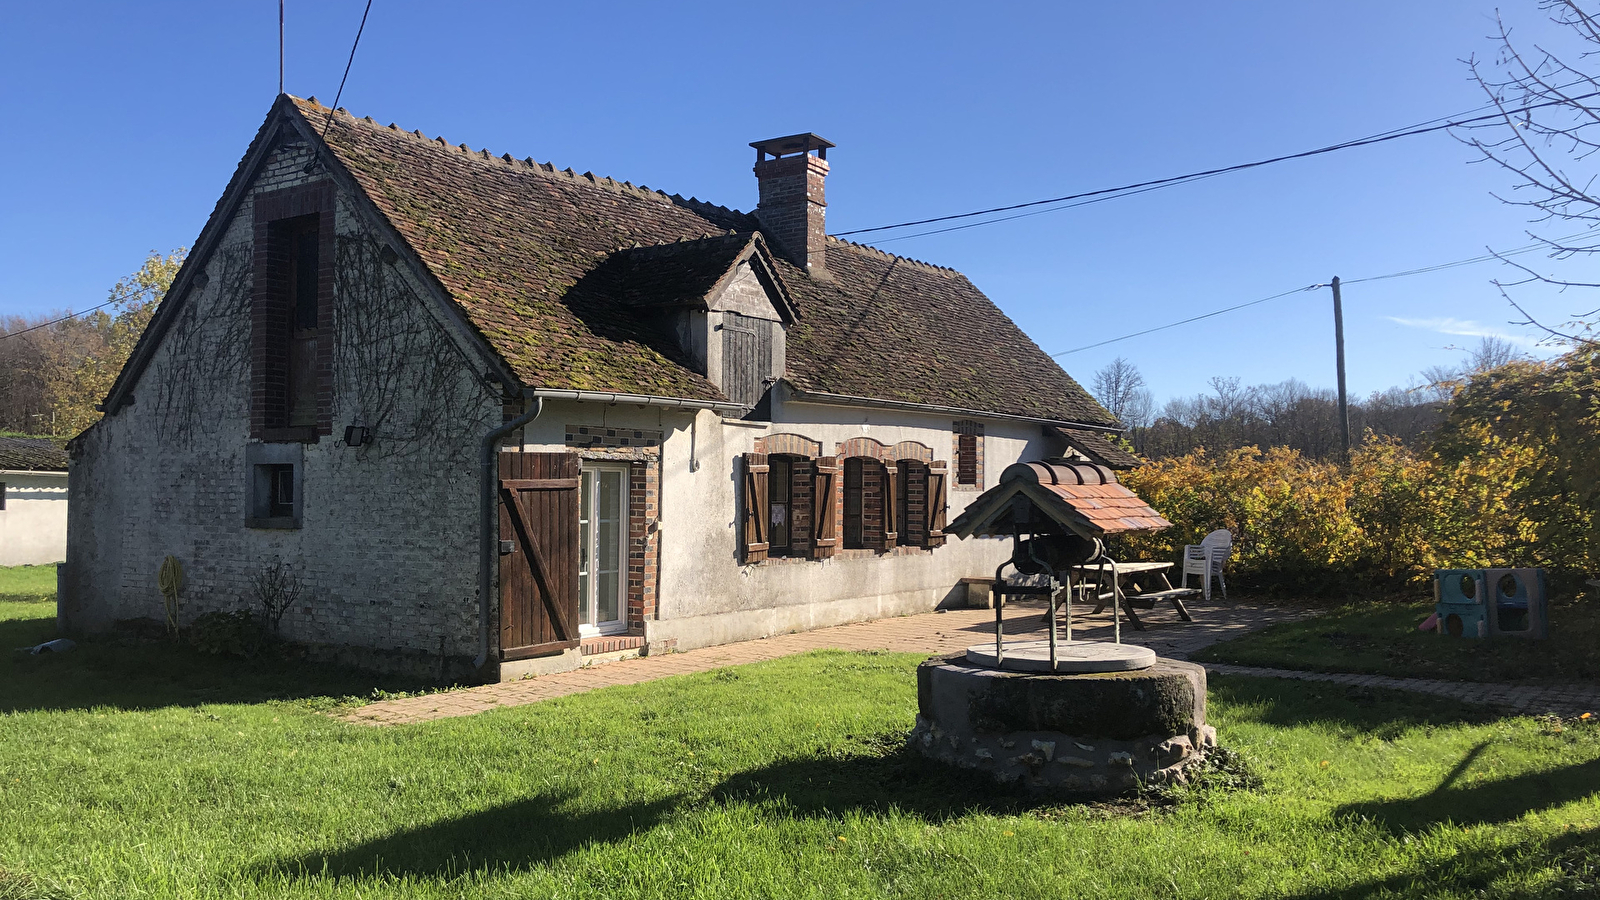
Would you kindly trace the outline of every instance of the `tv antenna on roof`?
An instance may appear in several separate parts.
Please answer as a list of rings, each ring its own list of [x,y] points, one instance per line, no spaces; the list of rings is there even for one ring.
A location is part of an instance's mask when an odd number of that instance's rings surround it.
[[[278,94],[282,95],[284,91],[284,0],[279,0],[278,4],[279,8],[279,63]]]

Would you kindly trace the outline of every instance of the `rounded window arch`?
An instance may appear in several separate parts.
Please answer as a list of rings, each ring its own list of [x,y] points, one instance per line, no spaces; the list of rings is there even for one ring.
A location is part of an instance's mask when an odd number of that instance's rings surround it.
[[[844,549],[887,549],[894,546],[898,538],[895,528],[895,465],[873,456],[850,456],[843,461],[843,496],[842,539]]]

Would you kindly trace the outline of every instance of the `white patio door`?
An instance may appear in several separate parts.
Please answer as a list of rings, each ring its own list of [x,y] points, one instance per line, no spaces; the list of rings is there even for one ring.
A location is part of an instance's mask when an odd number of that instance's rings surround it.
[[[579,598],[580,634],[587,635],[616,633],[626,630],[625,611],[626,564],[625,537],[629,471],[626,464],[586,463],[581,471]]]

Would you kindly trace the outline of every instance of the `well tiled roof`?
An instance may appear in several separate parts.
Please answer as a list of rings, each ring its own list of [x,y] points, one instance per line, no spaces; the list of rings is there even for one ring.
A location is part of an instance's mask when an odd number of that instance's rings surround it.
[[[1011,500],[1019,494],[1028,498],[1043,515],[1074,532],[1095,537],[1135,531],[1160,530],[1172,524],[1121,483],[1109,469],[1090,463],[1016,463],[1003,471],[998,484],[975,499],[961,515],[947,527],[946,532],[959,537],[1011,534]]]
[[[690,302],[695,291],[715,283],[760,226],[753,215],[555,166],[498,156],[339,113],[332,118],[325,140],[337,159],[431,270],[487,342],[528,386],[720,400],[720,391],[684,363],[672,339],[638,306]],[[789,381],[802,390],[1093,424],[1112,424],[1112,417],[961,274],[830,238],[825,256],[832,280],[815,279],[780,258],[773,265],[799,316],[787,339]],[[321,130],[328,109],[296,98],[291,107]],[[641,248],[702,240],[692,253],[654,255]],[[644,278],[640,266],[652,262],[669,267]]]
[[[68,467],[68,454],[53,441],[46,439],[10,437],[0,437],[0,470],[47,471],[66,471]]]
[[[1070,446],[1094,462],[1115,470],[1121,470],[1135,468],[1144,465],[1144,460],[1112,442],[1105,433],[1087,430],[1057,427],[1053,429],[1058,436]]]

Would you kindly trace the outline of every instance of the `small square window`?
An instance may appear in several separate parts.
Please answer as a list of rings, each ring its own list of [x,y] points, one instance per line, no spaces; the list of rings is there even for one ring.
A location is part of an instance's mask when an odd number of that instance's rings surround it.
[[[292,517],[294,513],[294,465],[275,464],[260,467],[267,482],[267,517]]]
[[[254,528],[295,529],[301,526],[304,493],[303,486],[302,444],[275,444],[260,443],[247,445],[247,493],[246,526]]]

